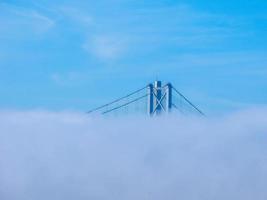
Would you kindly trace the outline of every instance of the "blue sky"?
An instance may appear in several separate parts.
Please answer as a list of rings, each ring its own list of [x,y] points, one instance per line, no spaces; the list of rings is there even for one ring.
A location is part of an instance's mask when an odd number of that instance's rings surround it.
[[[219,113],[254,106],[260,106],[266,104],[267,96],[267,1],[263,0],[245,1],[194,0],[182,1],[164,0],[128,1],[117,0],[99,1],[85,1],[79,0],[65,1],[1,0],[0,5],[0,109],[23,110],[36,109],[59,110],[71,110],[86,111],[93,107],[111,100],[141,87],[157,78],[165,81],[172,82],[179,90],[207,113]]]

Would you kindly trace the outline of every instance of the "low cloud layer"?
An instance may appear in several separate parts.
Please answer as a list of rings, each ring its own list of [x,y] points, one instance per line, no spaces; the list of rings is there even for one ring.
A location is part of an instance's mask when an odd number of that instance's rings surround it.
[[[140,118],[111,119],[91,118],[82,114],[38,112],[0,112],[0,200],[84,200],[112,200],[175,200],[179,199],[188,200],[256,200],[267,200],[267,109],[253,109],[218,118],[186,118],[174,116],[154,119]]]

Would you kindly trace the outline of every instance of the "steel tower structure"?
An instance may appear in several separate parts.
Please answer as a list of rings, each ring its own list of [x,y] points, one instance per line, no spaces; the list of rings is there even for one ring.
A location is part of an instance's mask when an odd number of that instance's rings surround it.
[[[181,93],[170,83],[163,85],[162,82],[157,80],[153,84],[149,83],[148,85],[129,94],[113,101],[91,110],[87,113],[99,112],[97,113],[105,114],[112,113],[124,110],[129,111],[132,107],[136,110],[137,105],[140,104],[147,109],[140,109],[145,112],[150,116],[157,116],[165,113],[169,113],[173,111],[178,111],[183,114],[185,114],[189,112],[197,114],[204,115],[202,111],[199,109]]]

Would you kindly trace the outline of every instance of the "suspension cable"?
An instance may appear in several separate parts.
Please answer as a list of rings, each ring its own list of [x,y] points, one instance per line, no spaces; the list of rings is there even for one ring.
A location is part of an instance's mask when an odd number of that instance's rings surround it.
[[[180,113],[184,114],[184,112],[177,106],[175,105],[177,104],[172,103],[172,107],[173,107],[179,111]]]
[[[106,114],[110,112],[118,109],[128,105],[139,100],[148,96],[148,94],[144,95],[135,99],[131,101],[126,103],[119,106],[106,111],[101,114]]]
[[[200,113],[200,114],[205,116],[205,114],[198,108],[190,101],[182,94],[175,88],[172,86],[172,87],[177,94],[179,95],[188,103],[196,110]]]
[[[120,101],[126,98],[128,98],[128,97],[133,95],[145,89],[146,88],[148,88],[146,87],[148,86],[144,87],[137,90],[129,94],[117,99],[113,101],[98,107],[87,112],[88,114],[103,108],[110,105]]]

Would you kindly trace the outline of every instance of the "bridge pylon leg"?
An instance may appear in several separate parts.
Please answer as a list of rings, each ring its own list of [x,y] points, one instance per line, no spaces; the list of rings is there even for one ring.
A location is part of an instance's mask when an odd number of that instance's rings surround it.
[[[152,116],[153,112],[153,95],[154,97],[153,90],[153,86],[152,84],[148,84],[147,89],[148,97],[147,108],[147,112],[149,116]]]
[[[172,86],[169,82],[166,86],[166,111],[169,112],[171,111],[172,105]]]

